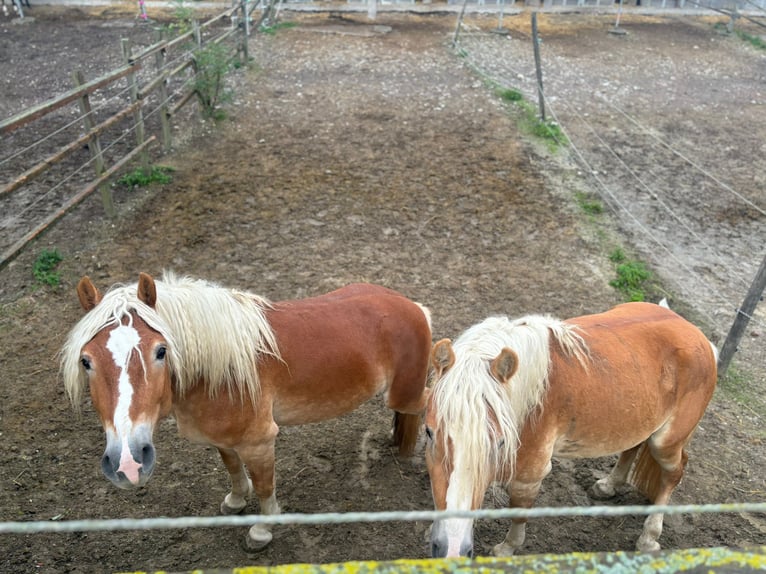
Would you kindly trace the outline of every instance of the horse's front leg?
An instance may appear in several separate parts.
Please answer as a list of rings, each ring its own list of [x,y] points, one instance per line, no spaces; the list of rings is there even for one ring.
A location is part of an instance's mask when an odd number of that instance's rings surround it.
[[[276,424],[272,422],[272,431],[270,437],[240,452],[240,456],[244,460],[251,477],[255,493],[259,500],[260,512],[265,515],[280,514],[280,508],[276,498],[275,467],[275,440],[278,429]],[[271,527],[267,525],[256,524],[250,528],[245,542],[247,550],[258,551],[266,547],[272,541]]]
[[[519,480],[512,480],[507,488],[510,508],[532,508],[539,492],[542,479],[530,482],[526,482]],[[512,525],[507,534],[504,540],[493,548],[493,553],[497,556],[501,557],[506,556],[512,556],[525,542],[527,518],[517,518],[512,520]]]
[[[221,514],[227,515],[238,514],[246,507],[249,497],[252,491],[252,483],[248,476],[242,461],[236,451],[229,449],[217,448],[223,462],[226,467],[231,479],[231,492],[227,494],[220,507]]]
[[[517,456],[514,475],[508,484],[507,489],[509,497],[509,508],[531,508],[534,504],[539,492],[543,480],[550,472],[552,468],[551,460],[553,441],[549,440],[536,448],[519,449]],[[522,518],[512,519],[512,525],[508,532],[504,541],[494,547],[494,555],[499,556],[512,556],[525,542],[527,518]]]

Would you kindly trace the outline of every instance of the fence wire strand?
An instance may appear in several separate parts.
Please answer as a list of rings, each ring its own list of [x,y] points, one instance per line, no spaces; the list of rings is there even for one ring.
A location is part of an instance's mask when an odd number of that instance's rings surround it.
[[[766,502],[758,503],[735,503],[688,505],[645,505],[517,508],[440,511],[335,512],[310,514],[293,513],[273,515],[237,515],[197,517],[96,519],[63,521],[8,522],[0,523],[0,534],[22,534],[168,529],[264,525],[318,525],[351,523],[435,521],[453,518],[482,519],[493,519],[583,517],[614,517],[630,515],[647,515],[661,513],[667,515],[715,513],[766,513]]]

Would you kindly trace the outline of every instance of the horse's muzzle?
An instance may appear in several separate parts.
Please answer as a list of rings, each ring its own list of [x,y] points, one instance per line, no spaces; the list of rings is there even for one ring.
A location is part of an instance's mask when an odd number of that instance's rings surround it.
[[[473,545],[472,526],[471,521],[462,520],[467,526],[458,537],[448,536],[443,521],[435,521],[431,530],[431,554],[433,558],[460,557],[464,557],[473,558]]]
[[[153,471],[156,459],[156,452],[151,440],[151,435],[147,436],[140,432],[125,443],[121,441],[115,436],[107,434],[107,446],[101,460],[102,471],[108,480],[120,488],[129,489],[143,486],[149,479]]]

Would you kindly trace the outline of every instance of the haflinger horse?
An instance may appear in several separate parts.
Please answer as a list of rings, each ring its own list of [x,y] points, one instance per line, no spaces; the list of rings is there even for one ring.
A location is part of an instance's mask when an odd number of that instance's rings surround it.
[[[394,413],[393,439],[405,457],[414,451],[428,394],[426,386],[432,341],[429,309],[388,288],[369,284],[353,284],[314,298],[277,302],[246,292],[228,289],[200,279],[180,278],[167,272],[161,281],[141,272],[137,284],[114,287],[103,295],[86,276],[77,285],[78,298],[87,313],[72,330],[61,353],[61,371],[66,391],[75,406],[80,406],[86,385],[106,433],[106,448],[100,464],[105,476],[117,486],[126,489],[144,485],[154,471],[156,454],[152,436],[159,420],[172,413],[182,436],[217,448],[231,478],[231,490],[220,506],[225,515],[244,510],[249,494],[254,490],[264,514],[280,513],[275,491],[275,441],[280,425],[296,425],[324,420],[347,413],[380,392]],[[257,524],[250,529],[245,543],[251,551],[263,548],[273,539],[269,528]]]
[[[596,482],[591,491],[596,498],[607,498],[628,481],[657,505],[665,504],[682,477],[687,460],[685,448],[706,409],[717,383],[717,350],[699,329],[664,306],[647,303],[626,303],[601,314],[582,316],[564,321],[537,314],[520,318],[492,317],[467,329],[454,343],[444,338],[432,347],[433,384],[426,411],[426,459],[436,510],[472,510],[480,507],[486,490],[494,481],[506,486],[510,507],[531,508],[545,476],[551,471],[551,457],[590,458],[621,453],[610,474]],[[431,529],[431,550],[434,557],[473,556],[473,523],[471,519],[447,518],[435,521]],[[636,546],[641,552],[658,550],[663,521],[661,512],[648,515]],[[505,540],[493,548],[497,556],[511,556],[525,541],[526,519],[514,519]]]

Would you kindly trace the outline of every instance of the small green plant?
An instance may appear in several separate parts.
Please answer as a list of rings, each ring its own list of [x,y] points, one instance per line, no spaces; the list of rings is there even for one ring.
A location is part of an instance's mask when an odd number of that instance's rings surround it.
[[[620,249],[616,249],[610,256],[610,261],[617,263],[616,270],[617,277],[608,284],[624,294],[629,301],[645,301],[645,287],[647,282],[651,279],[652,275],[643,262],[632,260],[628,260]]]
[[[577,203],[582,211],[590,215],[598,215],[604,212],[603,204],[597,199],[592,198],[590,195],[582,192],[575,192],[575,198]]]
[[[231,99],[233,95],[223,87],[225,75],[230,71],[233,65],[232,60],[229,55],[227,47],[221,44],[209,44],[195,53],[196,69],[194,87],[202,107],[203,116],[219,120],[225,118],[225,112],[219,109],[219,105]]]
[[[60,283],[60,275],[56,268],[63,258],[56,249],[50,250],[44,249],[37,257],[33,265],[33,274],[37,283],[41,285],[58,286]]]
[[[627,258],[624,252],[621,248],[616,248],[610,253],[609,258],[611,262],[615,263],[619,263],[624,262]]]
[[[519,102],[523,100],[523,94],[517,90],[513,89],[502,89],[498,91],[501,99],[507,102]]]
[[[153,183],[167,184],[173,180],[171,175],[173,168],[162,166],[152,166],[148,173],[143,168],[139,167],[119,178],[118,183],[131,187],[145,187]]]

